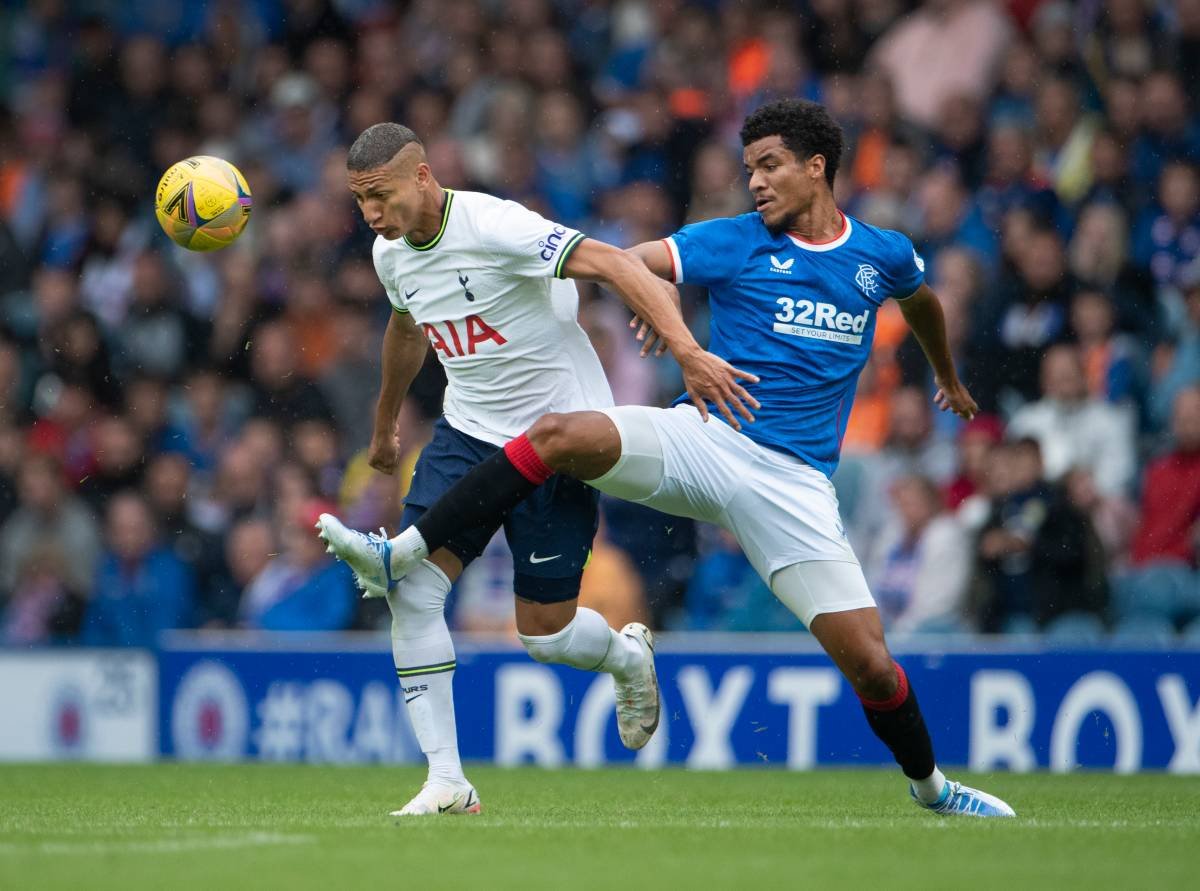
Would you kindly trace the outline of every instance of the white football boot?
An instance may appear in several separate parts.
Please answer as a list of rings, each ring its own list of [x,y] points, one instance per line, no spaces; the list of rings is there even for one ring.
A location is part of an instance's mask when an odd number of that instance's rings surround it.
[[[615,684],[616,706],[619,733],[622,743],[631,750],[639,750],[647,744],[658,726],[660,717],[660,706],[659,691],[654,662],[653,635],[643,623],[634,622],[626,625],[619,633],[637,642],[643,653],[644,661],[635,677],[625,683],[617,680]]]
[[[481,804],[476,790],[468,783],[460,785],[436,782],[427,782],[413,799],[400,810],[390,812],[389,816],[395,817],[410,816],[434,816],[446,814],[458,815],[463,814],[475,815],[481,813]]]
[[[346,563],[353,571],[365,598],[385,597],[399,579],[393,577],[391,570],[391,545],[383,530],[378,534],[365,534],[347,527],[332,514],[322,513],[315,524],[319,537],[327,543],[327,551]]]

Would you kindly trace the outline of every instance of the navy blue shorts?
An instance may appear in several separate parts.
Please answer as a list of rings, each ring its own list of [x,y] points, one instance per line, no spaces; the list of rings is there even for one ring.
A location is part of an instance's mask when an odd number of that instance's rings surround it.
[[[580,581],[598,526],[598,491],[573,478],[555,474],[505,517],[502,524],[514,561],[514,593],[521,598],[541,603],[563,602],[578,597]],[[498,447],[455,430],[442,418],[435,423],[433,438],[419,456],[401,522],[402,529],[414,524],[421,514],[469,470],[498,451]],[[444,545],[466,565],[480,555],[499,527],[461,529]]]

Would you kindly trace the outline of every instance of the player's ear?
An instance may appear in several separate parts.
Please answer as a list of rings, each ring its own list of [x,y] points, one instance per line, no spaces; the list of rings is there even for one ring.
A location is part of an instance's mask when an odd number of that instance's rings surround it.
[[[806,163],[807,173],[814,181],[824,178],[826,160],[823,154],[815,154],[810,157]]]

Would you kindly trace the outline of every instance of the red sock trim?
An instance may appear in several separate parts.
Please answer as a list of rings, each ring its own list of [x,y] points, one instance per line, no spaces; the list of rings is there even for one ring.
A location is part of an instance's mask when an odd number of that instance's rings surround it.
[[[897,663],[893,662],[897,674],[898,686],[894,695],[885,700],[875,701],[859,696],[860,701],[864,707],[873,711],[889,712],[897,709],[907,700],[909,693],[909,684],[903,668]]]
[[[504,445],[505,454],[516,469],[531,483],[535,485],[540,485],[547,481],[554,472],[538,455],[526,435],[522,434]]]

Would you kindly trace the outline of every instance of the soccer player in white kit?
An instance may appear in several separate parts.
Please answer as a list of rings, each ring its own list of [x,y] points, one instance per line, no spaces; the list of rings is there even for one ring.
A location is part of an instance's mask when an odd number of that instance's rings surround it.
[[[665,336],[697,405],[747,396],[736,380],[754,379],[700,348],[682,321],[669,289],[631,255],[546,219],[516,203],[484,194],[443,189],[436,181],[416,134],[399,124],[383,123],[364,130],[347,153],[349,184],[366,222],[378,235],[372,252],[376,269],[393,309],[384,339],[382,383],[368,460],[374,468],[392,474],[399,463],[394,429],[402,402],[431,345],[447,374],[444,414],[417,465],[401,525],[407,527],[464,473],[499,450],[546,413],[608,408],[613,400],[600,363],[577,319],[578,293],[570,277],[602,281]],[[412,568],[398,585],[385,575],[375,583],[358,577],[368,596],[386,596],[393,615],[393,657],[415,735],[430,764],[427,783],[395,816],[480,812],[479,797],[464,775],[458,753],[451,683],[457,663],[442,608],[453,581],[502,524],[514,555],[517,631],[532,658],[614,675],[621,740],[632,749],[645,745],[658,723],[659,702],[650,631],[636,622],[615,633],[597,612],[576,606],[580,580],[597,524],[597,493],[576,480],[563,476],[489,526],[462,530]],[[386,566],[391,548],[386,535],[362,535],[326,513],[316,527],[338,556],[356,548],[374,551]]]
[[[393,541],[388,573],[399,574],[454,529],[481,523],[519,501],[555,472],[577,476],[603,492],[671,513],[715,523],[732,532],[763,579],[819,640],[861,701],[869,726],[894,754],[916,803],[939,814],[979,817],[1012,817],[1013,809],[991,794],[946,779],[936,764],[931,737],[908,677],[888,651],[875,603],[839,520],[836,495],[828,477],[835,469],[859,374],[869,357],[877,312],[884,301],[895,298],[935,372],[937,405],[969,419],[978,409],[954,369],[938,298],[923,281],[924,264],[905,235],[856,221],[836,208],[832,188],[843,147],[843,131],[822,106],[800,100],[783,100],[760,107],[747,118],[740,134],[756,212],[689,225],[666,239],[631,248],[659,277],[707,286],[712,317],[710,349],[758,376],[746,385],[758,418],[744,429],[718,402],[712,405],[729,423],[711,422],[683,397],[670,409],[629,406],[548,416],[462,478]],[[359,577],[380,575],[376,553],[363,551],[347,559]]]

